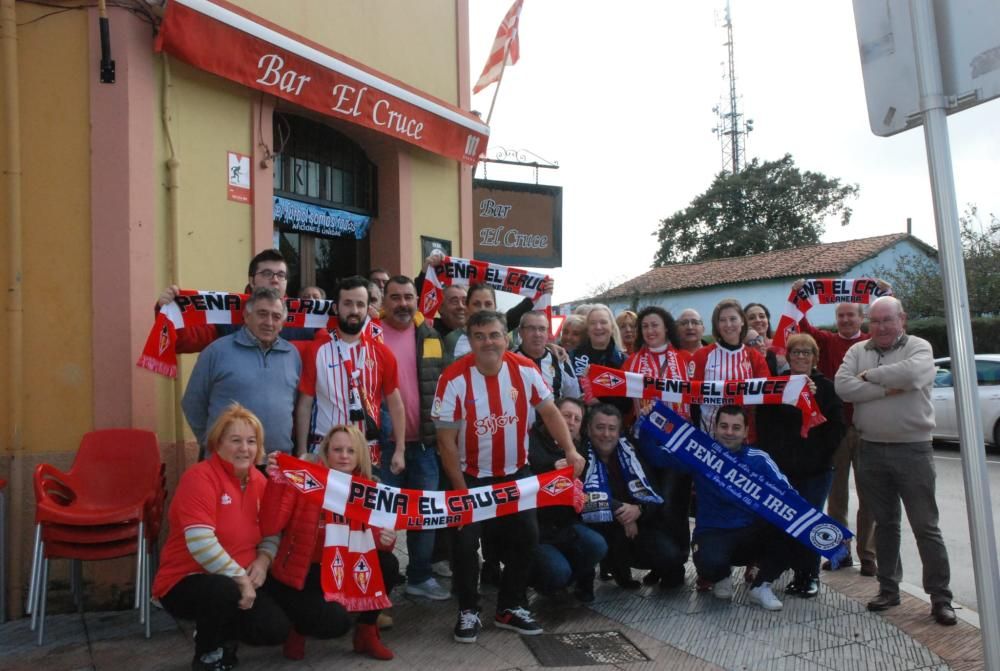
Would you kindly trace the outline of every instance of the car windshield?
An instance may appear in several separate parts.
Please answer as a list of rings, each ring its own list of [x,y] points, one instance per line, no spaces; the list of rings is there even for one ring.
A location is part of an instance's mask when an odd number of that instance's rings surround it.
[[[935,388],[946,387],[953,387],[952,373],[948,368],[940,367],[937,368],[933,385]]]

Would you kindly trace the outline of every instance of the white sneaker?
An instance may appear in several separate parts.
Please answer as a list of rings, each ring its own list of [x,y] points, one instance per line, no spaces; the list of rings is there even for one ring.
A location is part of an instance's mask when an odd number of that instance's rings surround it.
[[[450,567],[450,563],[447,559],[432,563],[431,569],[434,574],[441,577],[449,578],[453,576],[453,573]]]
[[[421,596],[433,600],[443,601],[451,598],[450,592],[440,585],[435,578],[431,577],[420,583],[413,584],[407,583],[405,590],[406,595]]]
[[[715,597],[724,600],[730,600],[733,595],[733,585],[731,576],[727,576],[722,579],[714,583],[712,590]]]
[[[770,583],[765,582],[758,586],[751,589],[749,593],[749,601],[756,604],[769,611],[776,611],[782,609],[783,605],[773,592]]]

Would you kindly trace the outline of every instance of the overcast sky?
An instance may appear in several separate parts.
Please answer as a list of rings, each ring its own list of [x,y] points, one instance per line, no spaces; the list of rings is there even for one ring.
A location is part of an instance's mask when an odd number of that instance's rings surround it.
[[[561,165],[558,171],[541,171],[540,182],[563,186],[563,268],[554,270],[557,303],[581,297],[601,282],[627,279],[645,272],[652,262],[658,221],[681,209],[707,188],[722,166],[720,144],[710,130],[718,123],[711,107],[724,101],[724,0],[675,1],[525,0],[520,26],[521,60],[505,72],[491,125],[490,156],[499,147],[525,149]],[[869,125],[851,3],[790,0],[732,0],[737,85],[742,112],[755,123],[747,145],[747,156],[769,161],[791,152],[799,167],[861,185],[850,226],[829,221],[823,240],[828,242],[905,231],[907,216],[913,219],[913,234],[937,247],[922,128],[883,139],[872,134]],[[958,203],[976,202],[983,212],[1000,212],[1000,103],[997,99],[949,118]],[[479,77],[500,21],[513,0],[473,0],[470,4],[470,58],[473,83]],[[534,181],[533,170],[488,166],[489,178]],[[472,108],[487,113],[495,85],[474,96]]]

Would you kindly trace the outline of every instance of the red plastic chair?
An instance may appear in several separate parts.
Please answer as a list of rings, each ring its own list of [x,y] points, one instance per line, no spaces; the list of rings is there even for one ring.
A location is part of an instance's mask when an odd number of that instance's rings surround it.
[[[146,638],[150,636],[149,606],[150,596],[150,548],[159,533],[165,500],[164,467],[160,460],[158,442],[153,432],[128,429],[113,429],[87,433],[83,438],[71,469],[65,474],[49,464],[39,464],[34,475],[36,510],[35,544],[27,611],[32,615],[31,629],[38,627],[38,645],[43,643],[49,560],[59,558],[71,559],[71,581],[75,601],[82,609],[82,578],[80,562],[136,555],[136,606],[140,611],[140,622],[145,624]]]

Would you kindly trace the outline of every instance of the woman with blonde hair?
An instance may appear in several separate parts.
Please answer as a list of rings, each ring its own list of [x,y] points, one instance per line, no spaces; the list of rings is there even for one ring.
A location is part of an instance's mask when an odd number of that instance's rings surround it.
[[[293,627],[285,642],[284,655],[292,660],[305,658],[305,636],[324,639],[340,636],[350,628],[349,612],[358,612],[353,645],[355,651],[382,660],[393,659],[393,653],[381,641],[376,622],[381,609],[390,605],[388,598],[398,574],[398,562],[392,553],[396,537],[395,530],[351,526],[350,532],[372,533],[384,586],[372,585],[363,597],[347,597],[344,589],[325,596],[321,578],[321,559],[327,533],[327,526],[320,506],[302,495],[276,472],[276,455],[270,455],[267,467],[272,476],[268,483],[261,513],[261,526],[267,532],[282,535],[277,557],[281,558],[271,569],[273,579],[269,584],[270,592],[292,621]],[[332,470],[372,480],[370,452],[363,434],[354,426],[338,425],[331,428],[322,441],[317,452],[318,461]],[[346,520],[336,519],[337,524],[347,524]],[[350,576],[351,567],[344,567]]]
[[[638,330],[638,321],[637,314],[631,310],[624,310],[617,315],[615,319],[617,325],[619,329],[622,347],[626,355],[631,355],[636,351],[635,346]]]
[[[258,515],[267,480],[254,466],[263,457],[264,432],[259,418],[235,402],[218,417],[206,436],[206,458],[183,473],[168,513],[169,532],[151,592],[169,613],[179,618],[195,620],[196,631],[193,670],[220,671],[236,666],[237,639],[256,645],[277,645],[287,638],[291,623],[264,587],[277,546],[277,539],[262,533]]]
[[[621,370],[626,358],[621,348],[621,336],[613,315],[609,307],[602,304],[593,304],[586,316],[586,331],[583,341],[570,355],[570,361],[576,375],[583,387],[587,384],[584,380],[589,366],[595,364]],[[625,414],[631,407],[631,400],[619,397],[609,397],[589,398],[585,396],[586,402],[592,404],[598,401],[612,404]]]

